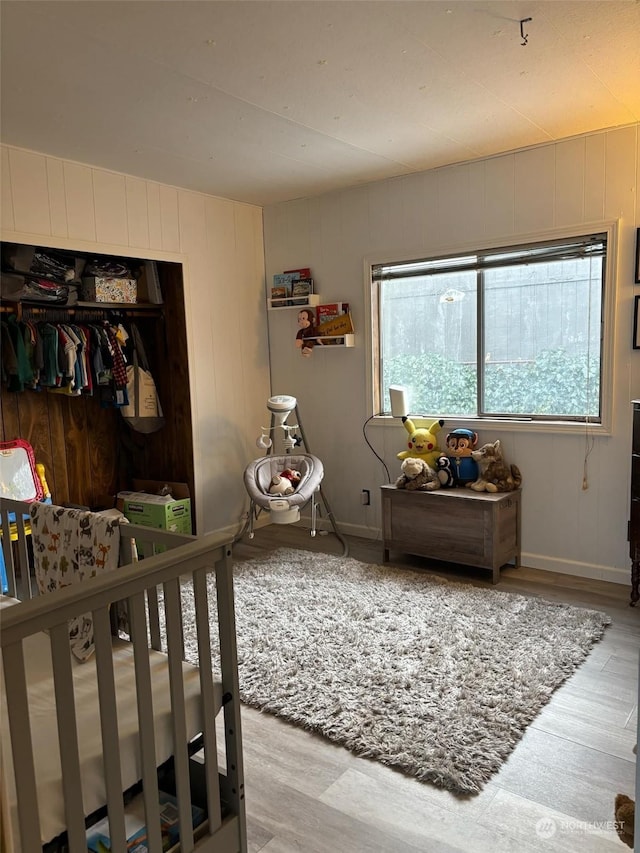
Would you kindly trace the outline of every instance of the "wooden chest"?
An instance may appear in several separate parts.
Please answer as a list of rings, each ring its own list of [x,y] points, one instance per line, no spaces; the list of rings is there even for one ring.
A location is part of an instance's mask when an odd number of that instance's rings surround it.
[[[500,566],[513,561],[517,568],[520,564],[521,491],[494,494],[480,493],[465,488],[441,489],[430,492],[410,492],[391,485],[381,486],[384,561],[388,561],[391,549],[437,560],[476,566],[492,570],[493,583],[498,583]]]

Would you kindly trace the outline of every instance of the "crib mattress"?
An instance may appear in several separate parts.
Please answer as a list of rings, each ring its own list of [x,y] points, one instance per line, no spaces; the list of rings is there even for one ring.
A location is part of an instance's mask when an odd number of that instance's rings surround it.
[[[24,644],[31,719],[31,728],[41,826],[41,837],[44,844],[66,830],[49,637],[41,632],[28,638]],[[74,662],[74,684],[84,809],[87,815],[106,804],[95,658],[85,663]],[[133,649],[132,643],[114,639],[113,652],[123,786],[123,791],[135,784],[142,776],[139,742]],[[153,700],[157,761],[158,766],[173,754],[169,687],[168,660],[165,654],[149,650]],[[184,662],[183,667],[187,727],[189,740],[202,731],[199,672],[197,667]],[[2,691],[2,760],[6,769],[4,780],[13,779],[13,774],[3,684]],[[17,827],[17,801],[14,787],[6,791],[13,826]],[[222,691],[220,683],[214,682],[216,711],[221,707]],[[0,596],[0,607],[9,604],[5,596]]]

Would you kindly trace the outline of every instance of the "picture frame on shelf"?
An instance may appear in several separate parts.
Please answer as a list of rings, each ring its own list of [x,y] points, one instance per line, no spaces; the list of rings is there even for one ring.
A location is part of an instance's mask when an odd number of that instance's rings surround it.
[[[636,229],[635,257],[635,283],[640,285],[640,227]]]
[[[634,311],[633,334],[633,349],[640,349],[640,296],[636,295],[634,298]]]

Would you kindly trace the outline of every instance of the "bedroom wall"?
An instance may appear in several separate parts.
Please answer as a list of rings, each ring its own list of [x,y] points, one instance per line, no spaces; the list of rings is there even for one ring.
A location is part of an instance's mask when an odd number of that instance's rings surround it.
[[[633,297],[640,287],[633,284],[635,229],[640,223],[640,125],[633,125],[455,166],[370,184],[346,191],[270,206],[264,210],[266,280],[286,269],[310,266],[323,301],[350,301],[357,333],[354,349],[317,348],[310,359],[302,359],[294,347],[296,312],[269,312],[270,356],[273,392],[296,394],[310,449],[325,462],[325,491],[335,514],[348,532],[378,538],[380,526],[379,485],[386,482],[386,473],[363,438],[363,424],[372,411],[368,401],[370,332],[366,329],[364,259],[374,255],[401,258],[482,246],[485,241],[516,242],[519,236],[610,219],[619,219],[614,357],[615,378],[612,434],[595,438],[588,459],[588,490],[581,489],[587,437],[556,432],[531,432],[524,427],[508,430],[492,425],[479,430],[481,441],[500,438],[511,461],[517,462],[524,475],[522,542],[524,565],[628,583],[630,570],[627,539],[631,435],[631,399],[640,396],[640,353],[632,350]],[[393,480],[399,472],[395,453],[404,448],[405,434],[399,421],[378,425],[371,421],[365,435],[389,467]],[[371,507],[360,505],[360,491],[371,489]]]
[[[264,313],[264,272],[262,208],[192,192],[12,147],[2,146],[1,220],[2,240],[181,262],[184,268],[190,386],[193,414],[197,524],[200,533],[227,528],[236,531],[248,503],[242,480],[243,467],[255,456],[255,440],[265,416],[265,401],[269,395],[268,341]]]

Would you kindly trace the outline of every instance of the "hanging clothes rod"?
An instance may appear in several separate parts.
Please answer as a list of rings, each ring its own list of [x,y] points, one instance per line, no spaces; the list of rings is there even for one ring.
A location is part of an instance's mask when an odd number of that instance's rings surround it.
[[[45,314],[50,318],[67,319],[74,316],[79,318],[98,315],[104,320],[114,316],[124,317],[157,318],[162,316],[161,306],[144,304],[134,305],[107,303],[91,303],[79,302],[71,306],[51,304],[45,305],[36,305],[13,302],[0,305],[0,313],[7,314],[7,313],[16,314],[19,320],[26,318],[30,319],[43,318]]]

